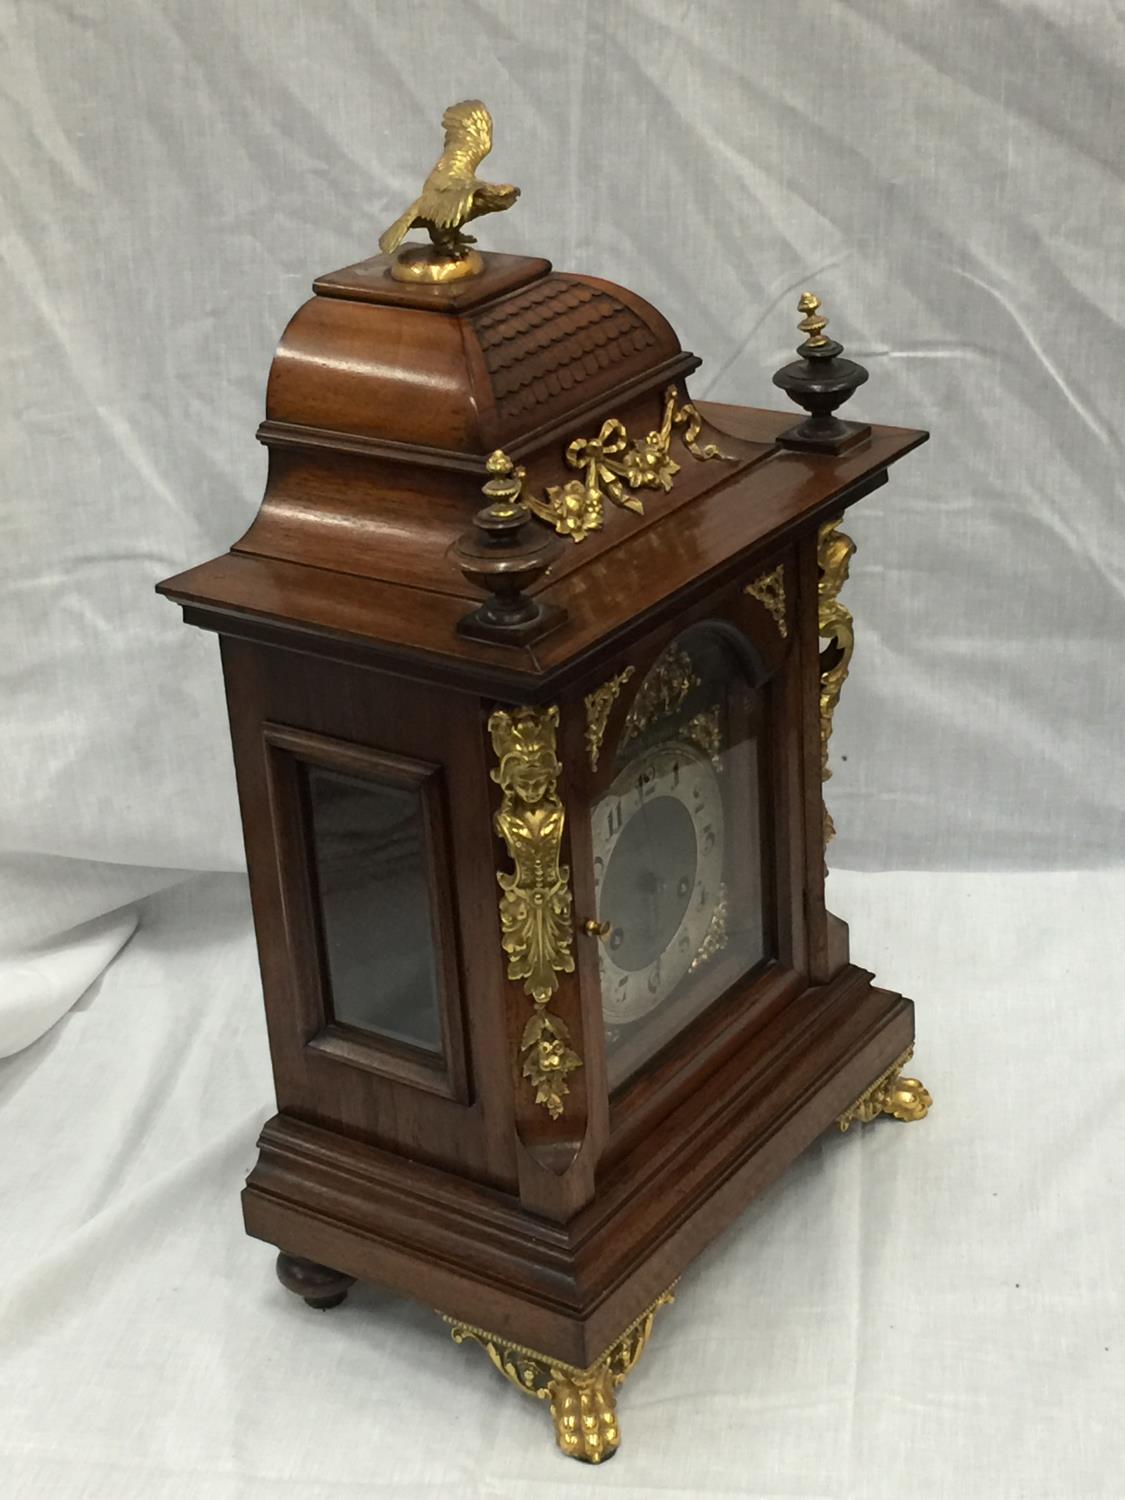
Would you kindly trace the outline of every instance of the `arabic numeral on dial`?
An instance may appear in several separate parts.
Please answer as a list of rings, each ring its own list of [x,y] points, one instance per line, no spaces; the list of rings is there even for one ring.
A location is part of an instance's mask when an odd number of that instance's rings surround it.
[[[653,966],[647,981],[647,987],[650,994],[656,994],[660,986],[661,980],[661,963],[659,959]]]
[[[699,887],[699,895],[698,908],[702,909],[706,907],[708,900],[708,894],[706,886],[701,883]]]
[[[715,846],[716,841],[716,837],[712,824],[706,824],[701,831],[701,835],[704,854],[710,853]]]
[[[619,800],[608,810],[608,836],[612,839],[619,833],[623,825],[623,811],[621,801]]]

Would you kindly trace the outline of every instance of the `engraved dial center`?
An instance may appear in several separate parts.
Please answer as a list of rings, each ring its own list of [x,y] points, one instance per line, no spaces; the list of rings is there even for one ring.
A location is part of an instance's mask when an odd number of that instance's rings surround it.
[[[607,942],[616,967],[633,972],[649,966],[677,933],[689,902],[697,863],[696,830],[690,814],[682,802],[667,795],[653,798],[641,805],[623,828],[607,867],[599,906],[613,924]]]
[[[661,1003],[682,982],[704,940],[722,888],[724,831],[722,794],[710,759],[688,744],[670,740],[638,755],[618,776],[593,813],[594,869],[599,918],[611,928],[599,950],[604,1014],[607,1024],[622,1025],[641,1018]]]

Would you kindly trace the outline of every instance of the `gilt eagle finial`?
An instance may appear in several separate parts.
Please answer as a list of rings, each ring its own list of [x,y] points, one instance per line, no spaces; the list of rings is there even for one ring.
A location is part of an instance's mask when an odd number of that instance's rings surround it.
[[[451,281],[478,274],[484,268],[480,255],[471,248],[475,238],[463,233],[461,225],[484,214],[508,209],[519,196],[519,188],[510,184],[493,184],[480,180],[475,172],[492,147],[492,117],[480,100],[468,100],[448,107],[442,118],[445,136],[442,154],[428,176],[420,195],[380,237],[379,246],[385,254],[394,254],[407,234],[416,227],[428,230],[431,246],[412,245],[399,252],[391,266],[391,276],[404,281]]]

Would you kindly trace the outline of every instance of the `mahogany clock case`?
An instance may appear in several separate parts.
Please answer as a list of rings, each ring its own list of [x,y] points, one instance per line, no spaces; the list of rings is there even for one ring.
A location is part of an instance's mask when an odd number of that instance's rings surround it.
[[[374,261],[324,279],[287,334],[274,369],[263,439],[271,446],[271,477],[258,523],[232,553],[161,585],[193,623],[219,631],[277,1095],[243,1199],[247,1230],[293,1255],[387,1287],[585,1369],[751,1199],[910,1049],[913,1006],[848,961],[846,928],[825,911],[818,608],[821,533],[926,435],[884,426],[842,454],[805,453],[776,445],[792,415],[699,403],[709,437],[739,456],[725,465],[682,458],[683,484],[646,500],[644,518],[607,507],[604,529],[579,545],[561,541],[558,566],[539,588],[566,620],[532,647],[467,640],[455,627],[476,601],[448,555],[479,502],[483,442],[463,421],[487,403],[437,397],[485,376],[465,351],[467,309],[505,326],[505,308],[530,285],[548,298],[594,285],[653,335],[583,401],[536,401],[534,430],[514,412],[486,434],[525,452],[530,483],[565,440],[613,415],[641,430],[656,426],[669,382],[685,401],[684,372],[694,365],[662,318],[632,294],[587,279],[551,277],[545,263],[486,256],[495,283],[412,303],[401,289],[373,304]],[[763,942],[749,963],[715,954],[713,992],[678,1016],[675,996],[635,1057],[602,1021],[600,937],[583,929],[599,912],[590,819],[621,768],[616,747],[645,676],[694,632],[711,633],[736,655],[756,707],[759,842],[734,874],[736,902],[756,870]],[[580,1060],[557,1118],[538,1103],[518,1063],[531,1002],[508,976],[496,899],[506,854],[493,825],[500,799],[488,724],[496,709],[557,706],[564,859],[573,900],[574,973],[560,972],[552,1003]],[[398,919],[408,929],[423,911],[429,964],[424,1025],[385,1019],[374,1031],[344,994],[350,954],[334,942],[325,914],[333,875],[317,845],[324,827],[345,829],[373,787],[390,807],[417,809]],[[406,369],[421,349],[430,373],[409,388],[426,409],[424,443],[403,381],[365,408],[355,393],[377,365],[370,315],[399,316],[392,345]],[[592,765],[588,698],[623,677],[605,722],[602,752]],[[354,384],[331,359],[335,392],[305,339],[349,348]],[[357,412],[377,409],[384,432],[356,434]],[[781,585],[766,598],[758,584],[771,574]],[[390,961],[375,945],[362,962]]]

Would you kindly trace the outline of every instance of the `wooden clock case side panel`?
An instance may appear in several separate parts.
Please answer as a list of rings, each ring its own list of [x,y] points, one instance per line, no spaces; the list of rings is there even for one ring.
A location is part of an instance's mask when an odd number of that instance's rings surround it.
[[[479,936],[496,928],[495,884],[477,700],[367,670],[223,637],[222,655],[278,1106],[281,1117],[304,1121],[511,1192],[517,1184],[505,1024],[499,999],[504,986],[498,945]],[[427,811],[448,824],[437,832],[449,855],[449,870],[434,875],[459,893],[451,908],[455,952],[445,956],[456,984],[460,1026],[446,1027],[445,1049],[452,1058],[450,1098],[407,1070],[397,1079],[363,1064],[367,1044],[325,1027],[326,1008],[318,987],[318,945],[305,843],[279,798],[277,748],[306,746],[319,760],[353,746],[357,764],[378,755],[430,763],[440,754],[441,807],[431,797]],[[458,1058],[458,1029],[464,1038]]]
[[[307,731],[266,723],[263,727],[275,844],[283,852],[279,861],[299,1003],[303,1004],[306,1046],[391,1079],[467,1104],[472,1101],[465,1033],[447,833],[448,819],[442,768],[430,761],[419,761]],[[423,869],[438,974],[437,997],[442,1045],[437,1053],[341,1022],[333,1013],[330,986],[325,975],[314,877],[317,857],[304,780],[313,769],[411,791],[418,799]]]

